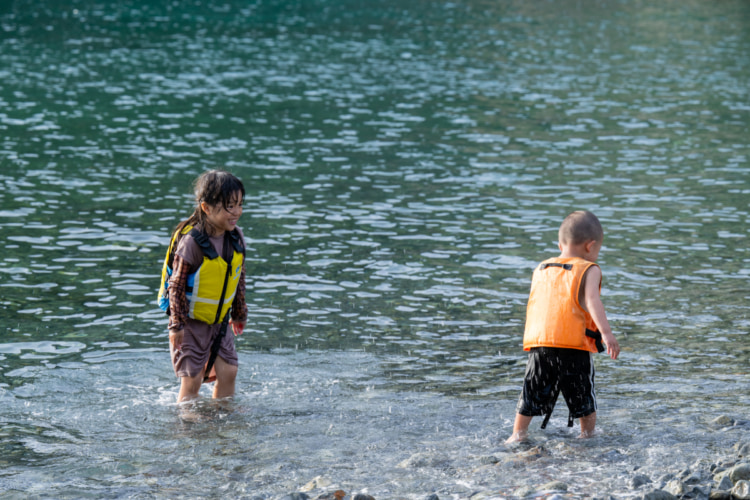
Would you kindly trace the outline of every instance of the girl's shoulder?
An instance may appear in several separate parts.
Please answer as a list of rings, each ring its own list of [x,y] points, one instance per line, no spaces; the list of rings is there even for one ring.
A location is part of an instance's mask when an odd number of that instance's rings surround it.
[[[177,246],[176,255],[178,255],[193,266],[199,265],[203,259],[203,251],[192,235],[188,232],[182,236]]]

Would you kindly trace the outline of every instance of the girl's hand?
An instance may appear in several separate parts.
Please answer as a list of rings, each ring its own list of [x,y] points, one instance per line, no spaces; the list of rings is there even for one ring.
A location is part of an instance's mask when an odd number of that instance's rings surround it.
[[[181,330],[169,330],[169,339],[173,350],[176,351],[181,352],[183,339],[184,339],[184,330],[180,329]]]
[[[238,336],[242,334],[246,324],[246,322],[241,322],[232,320],[231,323],[232,329],[235,336]]]

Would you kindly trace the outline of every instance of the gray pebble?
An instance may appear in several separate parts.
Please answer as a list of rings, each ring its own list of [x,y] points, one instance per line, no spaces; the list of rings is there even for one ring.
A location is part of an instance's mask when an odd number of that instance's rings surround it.
[[[733,426],[735,422],[732,418],[725,415],[721,415],[710,422],[713,426],[718,428],[729,427]]]
[[[539,491],[567,491],[568,487],[566,483],[559,481],[554,481],[547,483],[538,488]]]
[[[636,489],[644,485],[649,484],[652,482],[650,478],[643,474],[637,474],[631,479],[630,484],[633,489]]]
[[[643,500],[676,500],[675,496],[668,492],[663,490],[655,490],[650,492],[643,496]]]
[[[698,484],[702,482],[703,482],[703,478],[697,474],[690,474],[690,475],[682,479],[685,484],[692,485]]]
[[[513,492],[513,496],[522,498],[530,495],[534,494],[536,490],[532,487],[528,486],[524,486],[517,489]]]
[[[723,474],[718,482],[717,489],[722,490],[729,490],[733,487],[733,483],[729,476],[727,474]]]
[[[731,500],[731,491],[712,490],[710,494],[709,495],[709,500]]]
[[[662,475],[659,479],[659,482],[662,483],[666,484],[666,483],[675,478],[675,475],[670,473]]]
[[[750,463],[743,463],[729,469],[727,473],[734,484],[742,480],[750,480]]]
[[[676,480],[669,481],[663,490],[673,495],[674,496],[679,497],[687,493],[687,490],[684,483],[682,481],[675,479]]]

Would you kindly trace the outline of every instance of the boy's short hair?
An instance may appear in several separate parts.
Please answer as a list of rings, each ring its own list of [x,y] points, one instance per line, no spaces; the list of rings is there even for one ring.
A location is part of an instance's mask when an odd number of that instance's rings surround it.
[[[568,215],[564,220],[559,228],[558,237],[560,244],[567,244],[578,245],[594,240],[592,241],[603,242],[603,230],[599,220],[591,211],[577,211]]]

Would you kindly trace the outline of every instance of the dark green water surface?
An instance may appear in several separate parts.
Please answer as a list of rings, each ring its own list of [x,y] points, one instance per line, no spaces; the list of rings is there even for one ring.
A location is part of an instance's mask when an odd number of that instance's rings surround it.
[[[568,496],[635,496],[627,478],[637,469],[656,477],[723,456],[749,427],[718,429],[709,423],[722,414],[742,422],[750,413],[750,256],[747,249],[750,232],[750,4],[744,1],[384,1],[322,0],[311,1],[71,2],[6,0],[0,7],[0,404],[0,495],[62,498],[214,496],[280,498],[321,476],[310,496],[338,488],[386,498],[468,498],[479,491],[494,499],[559,478],[569,484]],[[573,209],[592,209],[605,225],[603,302],[624,352],[618,361],[597,357],[600,436],[582,443],[567,428],[562,400],[546,432],[532,424],[532,437],[549,455],[524,465],[503,459],[526,360],[520,346],[531,271],[540,260],[556,254],[558,223]],[[241,357],[236,400],[187,410],[174,405],[179,384],[169,365],[165,315],[154,306],[162,259],[171,229],[192,210],[191,181],[207,168],[228,168],[244,181],[248,193],[241,225],[248,240],[248,330],[235,342]]]

